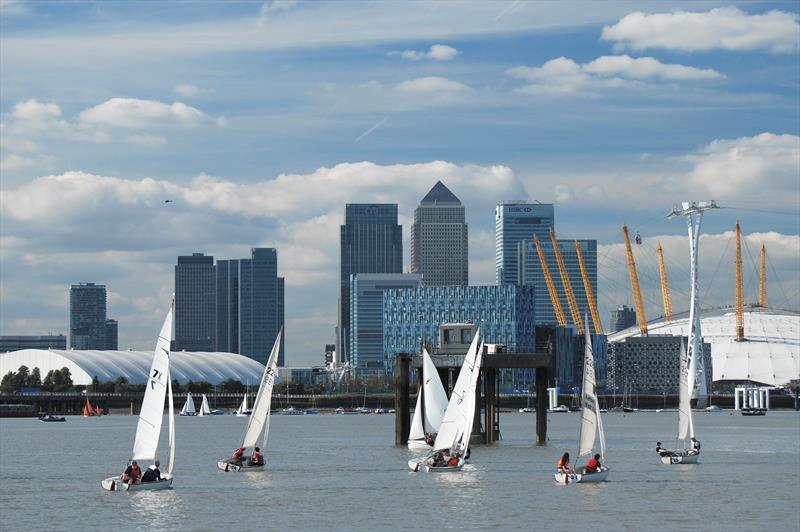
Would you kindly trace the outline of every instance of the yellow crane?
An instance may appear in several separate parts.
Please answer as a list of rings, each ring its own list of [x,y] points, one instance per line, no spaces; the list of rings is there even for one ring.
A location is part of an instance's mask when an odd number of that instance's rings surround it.
[[[671,296],[670,293],[668,283],[661,242],[659,241],[657,250],[659,263],[659,269],[661,280],[662,295],[665,321],[670,322],[672,318]]]
[[[577,302],[574,295],[565,262],[552,226],[549,231],[554,253],[570,311],[573,321],[577,328],[580,335],[583,335],[583,322]]]
[[[735,341],[740,342],[745,341],[744,332],[744,297],[742,267],[741,249],[740,226],[738,219],[737,221],[735,231],[736,244],[735,251],[735,296],[736,334]]]
[[[762,309],[766,308],[767,304],[766,274],[766,253],[765,246],[763,243],[760,254],[759,298],[759,305]]]
[[[539,241],[538,236],[534,235],[534,241],[542,269],[548,291],[556,316],[558,324],[565,327],[567,324],[565,316],[559,300],[557,292]]]
[[[600,317],[591,285],[586,269],[581,250],[578,240],[575,240],[574,242],[583,282],[586,295],[595,331],[596,334],[600,335],[604,334],[604,332]]]
[[[635,263],[632,252],[627,225],[622,226],[626,248],[630,280],[637,314],[637,323],[642,336],[647,336],[648,332],[647,321]]]

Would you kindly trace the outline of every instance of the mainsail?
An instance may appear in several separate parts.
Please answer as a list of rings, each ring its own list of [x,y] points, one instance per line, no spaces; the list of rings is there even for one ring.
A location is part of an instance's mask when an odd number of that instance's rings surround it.
[[[409,440],[424,440],[425,436],[425,429],[423,425],[423,416],[422,412],[423,396],[423,389],[421,386],[418,391],[416,404],[409,434]]]
[[[473,370],[475,370],[475,363],[478,353],[480,330],[478,330],[465,357],[458,377],[455,384],[436,439],[434,445],[435,450],[451,449],[461,440],[463,433],[467,430],[467,423],[472,423],[468,418],[474,416],[474,402],[470,401],[471,382],[473,378]],[[467,412],[471,404],[473,409]]]
[[[192,415],[196,413],[195,405],[192,397],[191,392],[187,392],[187,396],[186,401],[181,411],[181,415]]]
[[[689,387],[689,373],[688,362],[683,342],[681,339],[680,352],[680,365],[678,423],[678,439],[685,441],[687,437],[694,437],[693,422],[691,408],[691,393]]]
[[[168,374],[168,389],[167,393],[168,399],[168,460],[166,470],[166,476],[172,476],[175,460],[175,420],[172,385],[171,374]]]
[[[242,447],[246,448],[255,447],[258,441],[258,437],[266,425],[266,429],[264,435],[263,447],[266,447],[269,429],[269,420],[271,408],[272,393],[275,380],[278,353],[280,349],[280,345],[282,333],[282,328],[278,334],[267,362],[260,386],[254,402],[252,414],[251,414],[246,427],[243,439]],[[246,395],[243,405],[246,409]]]
[[[433,434],[438,433],[444,414],[448,404],[448,399],[437,370],[427,350],[423,347],[423,364],[422,368],[423,378],[424,418],[424,430],[428,433]]]
[[[163,418],[165,397],[170,377],[169,369],[170,345],[172,337],[173,315],[172,307],[170,307],[158,338],[139,417],[134,445],[132,460],[155,460]]]
[[[598,432],[600,436],[600,455],[604,456],[605,443],[596,391],[596,383],[594,359],[590,333],[586,326],[585,335],[585,348],[582,391],[582,412],[579,441],[579,457],[592,454],[595,440]]]
[[[207,398],[205,394],[203,394],[202,397],[202,401],[200,410],[198,415],[200,416],[204,416],[211,415],[211,412],[209,404]]]

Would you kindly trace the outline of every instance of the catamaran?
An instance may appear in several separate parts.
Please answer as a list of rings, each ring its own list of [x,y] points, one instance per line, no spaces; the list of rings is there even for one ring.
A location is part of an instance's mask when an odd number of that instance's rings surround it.
[[[585,333],[585,348],[582,393],[582,408],[581,423],[579,435],[579,446],[578,459],[583,456],[594,454],[594,445],[596,437],[599,436],[600,457],[604,462],[605,444],[605,439],[596,391],[595,367],[591,339],[587,325]],[[572,472],[557,472],[554,476],[556,482],[561,484],[591,482],[600,482],[607,479],[609,468],[602,464],[597,471],[588,471],[586,467],[577,468]]]
[[[689,390],[688,377],[690,364],[687,360],[683,342],[681,340],[680,351],[680,367],[679,390],[678,423],[677,440],[682,442],[682,449],[663,449],[658,452],[663,464],[693,464],[698,462],[700,451],[694,448],[687,448],[687,437],[695,440]]]
[[[196,408],[192,397],[191,392],[187,392],[187,396],[186,401],[179,415],[182,416],[196,416],[197,414]]]
[[[207,398],[206,394],[202,394],[202,400],[201,407],[199,411],[198,416],[208,416],[212,414]]]
[[[479,344],[480,330],[478,330],[466,355],[452,393],[435,441],[432,452],[423,457],[407,461],[409,467],[412,471],[416,472],[422,469],[427,472],[444,472],[459,471],[463,468],[469,449],[469,442],[472,431],[476,401],[477,379],[480,372],[483,348],[483,344]],[[456,459],[454,465],[449,465],[449,459]]]
[[[267,362],[260,386],[254,402],[254,406],[245,430],[241,447],[244,450],[255,448],[259,438],[263,430],[263,442],[261,446],[261,452],[266,452],[269,430],[269,424],[271,411],[272,393],[275,382],[278,353],[280,348],[282,329],[278,334]],[[235,471],[258,471],[265,470],[265,462],[253,463],[247,456],[243,455],[241,460],[225,459],[217,461],[218,468],[224,472]]]
[[[423,377],[423,384],[419,389],[409,435],[408,448],[414,450],[431,449],[426,439],[434,436],[438,433],[448,402],[447,396],[438,373],[426,349],[423,347],[422,353],[423,357],[422,371]]]
[[[161,475],[161,480],[150,482],[129,484],[124,482],[121,475],[107,478],[101,481],[102,488],[111,491],[159,490],[168,488],[172,486],[175,455],[175,420],[171,377],[169,364],[170,360],[170,346],[173,336],[173,308],[171,304],[158,338],[139,417],[131,461],[143,462],[155,460],[163,421],[165,395],[168,400],[168,459],[165,473]]]

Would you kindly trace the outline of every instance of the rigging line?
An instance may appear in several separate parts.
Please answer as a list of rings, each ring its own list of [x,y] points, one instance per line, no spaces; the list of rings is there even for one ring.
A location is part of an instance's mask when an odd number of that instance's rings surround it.
[[[791,299],[786,298],[786,293],[783,287],[783,283],[781,281],[774,264],[771,259],[770,254],[766,254],[766,258],[770,266],[775,277],[776,284],[781,290],[787,303],[791,303]]]
[[[703,293],[702,299],[705,300],[709,292],[713,286],[715,280],[723,259],[725,258],[728,249],[730,245],[730,239],[727,240],[726,246],[723,252],[720,256],[717,266],[714,272],[711,277],[711,281],[709,285]]]
[[[752,209],[737,207],[719,207],[722,209],[726,209],[738,211],[742,211],[762,213],[774,215],[779,216],[785,216],[798,217],[799,215],[795,212],[783,212],[772,210]]]
[[[749,246],[747,243],[747,239],[746,237],[742,239],[743,247],[744,247],[748,257],[750,258],[750,262],[747,266],[752,266],[750,273],[750,278],[746,286],[754,291],[752,293],[758,294],[756,280],[758,276],[758,269],[756,265],[755,259]],[[746,295],[744,298],[746,302]]]
[[[750,203],[773,204],[781,204],[796,205],[796,201],[763,200],[749,200],[731,199],[717,198],[717,201],[728,203]]]

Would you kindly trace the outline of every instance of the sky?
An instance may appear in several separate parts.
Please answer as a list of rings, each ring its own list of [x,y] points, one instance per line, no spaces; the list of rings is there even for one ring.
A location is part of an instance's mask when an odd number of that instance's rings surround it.
[[[119,320],[119,348],[151,349],[173,291],[176,257],[202,251],[218,259],[247,258],[252,247],[277,247],[280,273],[286,280],[286,361],[291,366],[321,365],[325,343],[333,343],[339,272],[339,231],[346,203],[397,202],[404,236],[404,266],[408,270],[413,209],[439,179],[465,203],[469,226],[470,284],[494,284],[494,205],[513,198],[555,204],[557,237],[598,239],[598,299],[603,321],[618,304],[632,305],[621,227],[626,224],[644,240],[634,250],[649,318],[663,313],[655,247],[663,245],[675,312],[688,308],[688,240],[685,220],[665,217],[679,201],[715,200],[720,208],[703,216],[699,274],[703,307],[730,305],[734,300],[733,230],[737,219],[742,225],[746,301],[757,300],[759,249],[767,248],[768,304],[798,311],[800,300],[800,12],[797,2],[619,1],[318,2],[286,0],[261,2],[44,2],[0,0],[0,334],[68,333],[68,286],[83,281],[108,285],[108,317]]]

